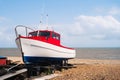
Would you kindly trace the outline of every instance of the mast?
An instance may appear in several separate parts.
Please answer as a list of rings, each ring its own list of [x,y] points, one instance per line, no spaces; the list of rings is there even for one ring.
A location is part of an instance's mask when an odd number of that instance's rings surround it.
[[[46,27],[48,31],[48,13],[46,16]]]

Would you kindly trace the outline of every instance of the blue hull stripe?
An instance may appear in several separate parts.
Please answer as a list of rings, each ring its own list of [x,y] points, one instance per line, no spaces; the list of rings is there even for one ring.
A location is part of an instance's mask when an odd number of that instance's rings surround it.
[[[39,62],[45,62],[48,61],[46,62],[52,61],[56,61],[65,60],[69,58],[59,58],[47,57],[35,57],[27,56],[22,57],[24,58],[24,62],[26,63],[27,62],[32,62],[32,63],[36,62],[34,63]]]

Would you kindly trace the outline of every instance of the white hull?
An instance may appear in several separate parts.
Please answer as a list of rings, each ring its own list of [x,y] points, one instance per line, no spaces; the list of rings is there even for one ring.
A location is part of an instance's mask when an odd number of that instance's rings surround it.
[[[71,58],[75,58],[75,54],[76,56],[75,51],[75,50],[62,47],[51,44],[44,42],[31,39],[21,38],[19,39],[17,39],[16,42],[18,46],[18,48],[22,48],[23,56],[36,57],[40,57],[55,58],[67,58],[67,59]],[[21,47],[20,45],[21,43]]]

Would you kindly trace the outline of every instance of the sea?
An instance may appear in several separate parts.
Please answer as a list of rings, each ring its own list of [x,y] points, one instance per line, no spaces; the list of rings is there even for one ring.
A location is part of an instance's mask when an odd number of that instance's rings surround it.
[[[93,59],[108,60],[120,60],[120,48],[75,48],[76,50],[76,58],[83,59]],[[21,53],[18,48],[0,48],[0,56],[6,56],[4,57],[12,56],[21,57]]]

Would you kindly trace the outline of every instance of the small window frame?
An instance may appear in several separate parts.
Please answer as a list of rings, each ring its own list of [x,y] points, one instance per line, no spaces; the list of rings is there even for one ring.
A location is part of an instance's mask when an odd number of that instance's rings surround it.
[[[57,39],[55,40],[60,40],[60,35],[54,32],[52,32],[52,38]]]

